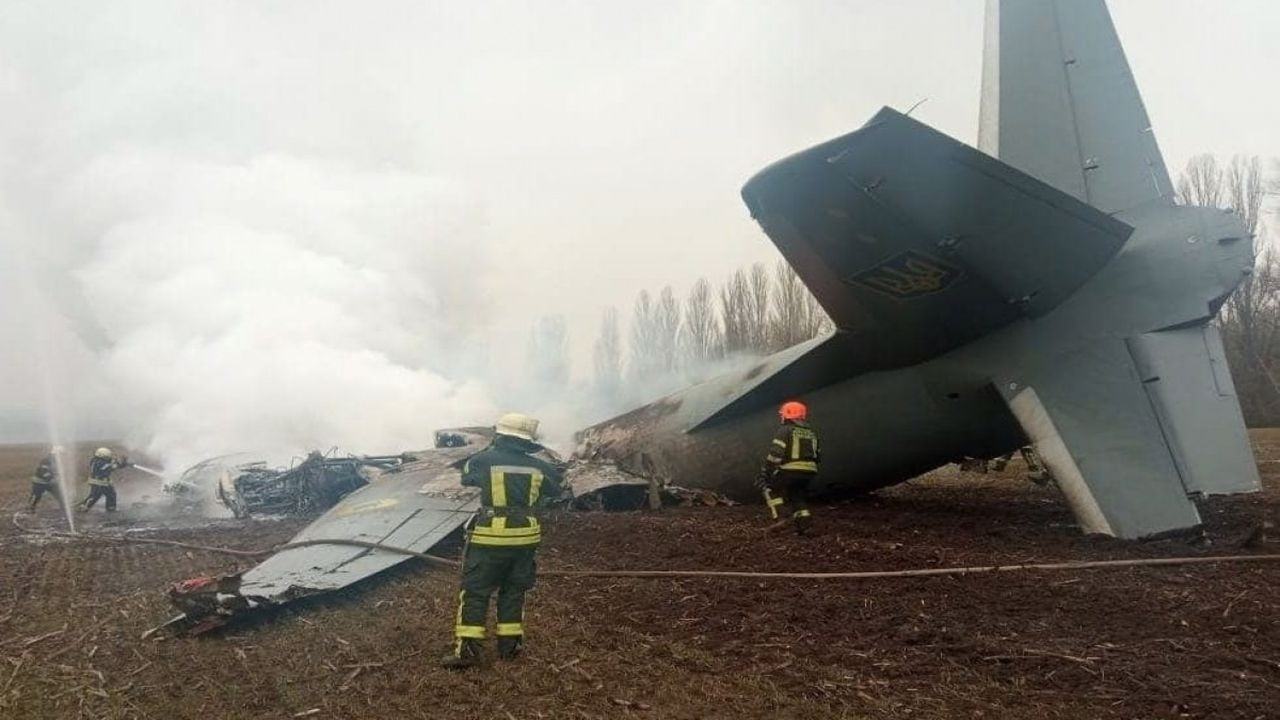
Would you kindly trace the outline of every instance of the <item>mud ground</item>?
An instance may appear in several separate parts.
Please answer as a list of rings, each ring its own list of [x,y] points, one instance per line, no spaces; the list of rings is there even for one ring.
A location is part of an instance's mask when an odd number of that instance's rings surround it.
[[[198,639],[141,639],[143,632],[172,614],[162,593],[169,583],[192,576],[234,570],[235,558],[156,546],[77,541],[32,544],[8,520],[23,505],[40,448],[0,447],[0,718],[776,718],[1280,718],[1280,562],[862,581],[542,579],[527,608],[530,648],[523,660],[455,674],[436,668],[451,630],[457,586],[452,574],[412,561],[354,590],[305,603]],[[1280,552],[1280,541],[1244,542],[1261,521],[1280,516],[1280,431],[1261,431],[1253,435],[1267,490],[1260,495],[1212,500],[1202,505],[1209,543],[1180,540],[1134,543],[1080,537],[1056,491],[1031,485],[1015,462],[1003,475],[936,474],[861,500],[817,509],[821,535],[810,539],[764,535],[759,507],[681,509],[655,514],[567,514],[550,519],[543,567],[801,570],[892,569],[1080,559]],[[150,535],[228,547],[259,548],[286,540],[304,523],[285,520],[152,530]],[[60,513],[48,500],[30,524],[57,528]],[[148,524],[126,507],[108,529]],[[100,508],[87,519],[100,529],[106,518]],[[122,484],[155,482],[137,475]]]

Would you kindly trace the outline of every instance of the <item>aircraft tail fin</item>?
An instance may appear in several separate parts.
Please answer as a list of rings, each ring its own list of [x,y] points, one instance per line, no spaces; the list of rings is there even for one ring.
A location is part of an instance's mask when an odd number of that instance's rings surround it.
[[[1103,0],[988,0],[979,135],[979,149],[1105,212],[1114,214],[1151,202],[1173,204],[1173,188],[1133,76]]]

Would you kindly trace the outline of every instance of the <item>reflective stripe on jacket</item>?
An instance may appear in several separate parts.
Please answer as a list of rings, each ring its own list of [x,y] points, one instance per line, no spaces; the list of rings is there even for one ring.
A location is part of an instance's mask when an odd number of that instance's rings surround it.
[[[499,435],[490,447],[467,460],[463,469],[462,485],[480,488],[483,509],[472,528],[470,542],[476,545],[500,547],[526,547],[539,545],[541,538],[540,524],[532,512],[538,505],[561,494],[561,472],[549,463],[530,455],[539,449],[539,445]]]
[[[772,441],[770,450],[766,458],[766,463],[779,469],[795,471],[817,473],[820,453],[817,435],[805,422],[787,422],[782,425]]]

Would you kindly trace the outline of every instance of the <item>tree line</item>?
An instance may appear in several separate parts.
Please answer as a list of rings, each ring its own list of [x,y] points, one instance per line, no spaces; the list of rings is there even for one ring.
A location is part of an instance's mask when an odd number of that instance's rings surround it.
[[[616,398],[625,385],[651,386],[656,379],[700,380],[704,374],[735,358],[764,356],[815,337],[831,329],[831,322],[790,265],[780,259],[770,270],[762,262],[738,270],[715,287],[705,278],[698,279],[682,299],[668,285],[655,294],[642,289],[633,304],[624,348],[620,315],[615,308],[606,309],[593,348],[593,381],[599,395]]]

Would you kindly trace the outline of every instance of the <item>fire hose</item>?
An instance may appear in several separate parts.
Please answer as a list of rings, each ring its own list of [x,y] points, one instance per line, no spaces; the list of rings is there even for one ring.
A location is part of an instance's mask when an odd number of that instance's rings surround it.
[[[1280,554],[1247,554],[1239,555],[1195,556],[1085,561],[1070,561],[962,567],[928,568],[885,571],[819,572],[777,572],[702,570],[582,570],[554,569],[540,570],[538,575],[546,577],[674,578],[722,578],[834,580],[976,575],[1021,571],[1063,571],[1128,567],[1173,566],[1219,563],[1280,561]],[[375,542],[347,539],[315,539],[293,542],[262,550],[243,550],[194,544],[168,540],[111,535],[32,530],[20,524],[14,515],[13,524],[24,533],[47,536],[160,545],[244,557],[259,557],[297,548],[321,545],[358,547],[419,558],[436,565],[458,567],[458,561],[409,549]]]

